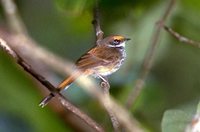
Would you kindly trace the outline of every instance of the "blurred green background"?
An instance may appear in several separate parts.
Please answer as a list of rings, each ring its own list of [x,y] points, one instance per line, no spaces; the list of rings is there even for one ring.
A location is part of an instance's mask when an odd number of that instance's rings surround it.
[[[135,106],[130,111],[141,123],[147,131],[156,132],[161,132],[161,124],[164,112],[169,109],[181,109],[190,115],[190,119],[195,112],[199,100],[200,90],[200,49],[181,43],[176,40],[163,30],[159,40],[160,44],[157,50],[153,67],[149,75],[144,89]],[[31,36],[43,47],[64,58],[75,61],[86,51],[94,45],[94,33],[92,23],[92,8],[95,1],[89,0],[16,0],[19,12]],[[111,88],[111,93],[116,99],[123,104],[126,100],[128,95],[132,89],[138,76],[145,53],[150,43],[155,24],[163,13],[169,1],[159,0],[103,0],[100,2],[101,24],[102,28],[106,36],[112,34],[120,34],[131,38],[132,39],[127,45],[127,59],[125,63],[119,71],[110,76]],[[74,126],[67,125],[57,114],[47,107],[44,109],[39,108],[38,104],[42,97],[37,88],[38,86],[34,80],[29,76],[4,53],[0,50],[0,132],[42,132],[46,131],[53,132],[75,131]],[[181,0],[176,2],[175,7],[170,16],[165,23],[174,29],[178,32],[188,37],[198,41],[200,32],[200,0]],[[111,131],[111,124],[106,113],[100,105],[75,84],[65,93],[72,102],[98,122],[105,127],[107,131]],[[6,22],[5,17],[1,8],[0,24],[5,26]],[[65,77],[55,76],[54,84],[59,82]]]

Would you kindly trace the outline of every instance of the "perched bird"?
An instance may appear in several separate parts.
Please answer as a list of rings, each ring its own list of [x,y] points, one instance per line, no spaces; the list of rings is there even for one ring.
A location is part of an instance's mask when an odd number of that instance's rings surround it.
[[[104,78],[117,71],[123,63],[125,58],[126,58],[125,45],[126,41],[130,40],[131,39],[118,35],[113,35],[107,37],[103,39],[96,45],[83,55],[79,58],[75,64],[75,69],[76,69],[70,76],[65,79],[58,85],[57,90],[60,91],[69,87],[71,83],[73,83],[79,76],[84,75],[86,76],[91,75],[95,77],[97,77],[103,80],[103,81],[107,80]],[[40,104],[40,106],[44,107],[54,95],[52,92],[51,94],[44,99]]]

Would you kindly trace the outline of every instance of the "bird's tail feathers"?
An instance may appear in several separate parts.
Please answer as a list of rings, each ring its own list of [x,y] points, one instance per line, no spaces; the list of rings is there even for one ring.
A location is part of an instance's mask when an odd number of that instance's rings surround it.
[[[77,71],[75,71],[72,75],[65,79],[58,85],[57,89],[60,91],[69,87],[71,83],[73,83],[77,78],[83,74],[83,72]]]
[[[64,80],[58,85],[57,90],[60,91],[64,89],[69,87],[71,83],[73,83],[77,78],[83,74],[85,73],[79,71],[75,71],[73,74]],[[39,106],[43,107],[42,108],[48,104],[51,99],[55,96],[54,93],[50,93],[48,96],[43,99],[39,105]]]

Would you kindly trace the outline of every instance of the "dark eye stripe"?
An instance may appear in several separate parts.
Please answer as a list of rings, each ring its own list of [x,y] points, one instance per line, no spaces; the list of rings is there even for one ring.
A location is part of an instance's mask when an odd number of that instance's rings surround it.
[[[116,45],[120,44],[121,41],[117,39],[116,38],[113,42],[114,45]]]

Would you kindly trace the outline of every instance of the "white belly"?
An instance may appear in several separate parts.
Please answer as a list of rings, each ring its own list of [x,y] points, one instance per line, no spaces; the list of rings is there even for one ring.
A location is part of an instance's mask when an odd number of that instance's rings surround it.
[[[115,62],[112,64],[110,64],[106,66],[99,66],[94,68],[95,74],[94,72],[94,77],[96,73],[97,74],[103,76],[107,76],[117,71],[123,63],[126,56],[125,50],[123,49],[121,49],[121,55],[122,55],[120,59],[118,60],[120,61]]]
[[[119,69],[123,63],[124,62],[124,58],[123,58],[118,62],[116,63],[118,64],[114,64],[109,66],[104,67],[106,66],[100,66],[95,68],[96,74],[98,74],[102,76],[107,76],[117,71],[118,69],[119,71]]]

